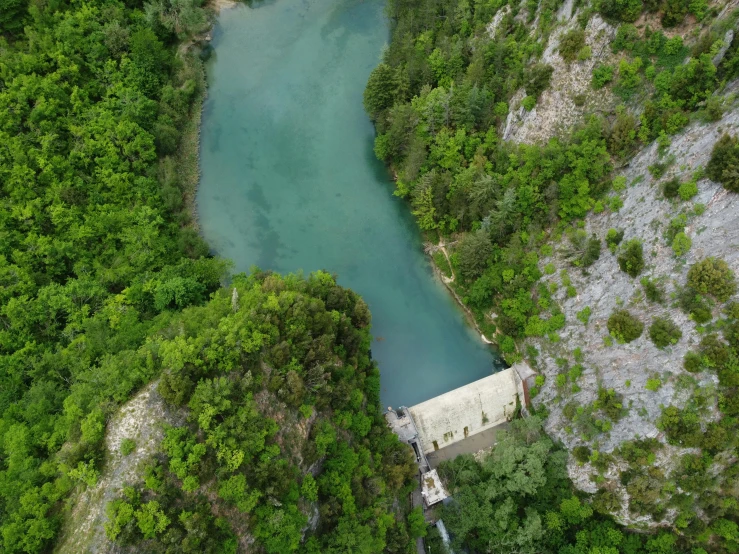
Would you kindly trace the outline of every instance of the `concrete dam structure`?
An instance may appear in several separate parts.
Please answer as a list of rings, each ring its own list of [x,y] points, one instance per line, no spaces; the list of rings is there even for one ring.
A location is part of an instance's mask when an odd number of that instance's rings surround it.
[[[457,443],[472,436],[510,421],[519,406],[525,411],[530,404],[529,389],[534,384],[535,372],[525,363],[519,363],[507,369],[408,408],[403,406],[397,410],[389,409],[386,415],[387,421],[400,440],[412,446],[422,464],[428,466],[424,455]]]
[[[448,497],[434,468],[441,450],[452,445],[457,445],[447,451],[453,456],[462,452],[473,452],[483,447],[493,446],[496,432],[491,430],[510,421],[515,415],[518,408],[525,412],[530,403],[529,387],[534,385],[535,372],[525,363],[519,363],[509,368],[411,407],[389,408],[386,417],[388,424],[401,441],[411,446],[415,452],[421,477],[419,491],[426,508]],[[477,436],[482,437],[482,441],[476,440]]]
[[[528,403],[528,384],[525,379],[535,374],[524,363],[512,367],[408,408],[416,427],[422,450],[426,454],[445,447],[508,421],[514,416],[517,406],[525,408]]]

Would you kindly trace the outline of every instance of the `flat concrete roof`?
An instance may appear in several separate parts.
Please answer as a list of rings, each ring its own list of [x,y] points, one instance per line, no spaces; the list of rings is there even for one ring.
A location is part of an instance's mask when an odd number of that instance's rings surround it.
[[[425,502],[427,507],[442,501],[449,496],[444,488],[440,478],[436,470],[435,469],[423,474],[421,478],[422,489],[421,494]]]

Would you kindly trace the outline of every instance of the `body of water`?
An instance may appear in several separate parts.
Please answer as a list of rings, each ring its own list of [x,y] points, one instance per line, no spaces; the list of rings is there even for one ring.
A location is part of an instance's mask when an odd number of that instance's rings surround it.
[[[375,159],[373,149],[374,130],[362,107],[363,88],[371,71],[378,63],[389,34],[381,0],[275,0],[224,10],[214,31],[214,55],[208,63],[209,93],[204,109],[201,137],[201,181],[197,199],[201,231],[217,253],[234,261],[238,271],[246,271],[253,265],[283,273],[323,269],[338,275],[339,283],[356,291],[366,300],[373,314],[373,354],[381,369],[383,405],[411,405],[490,374],[501,363],[465,323],[462,313],[435,277],[422,251],[421,239],[406,205],[392,195],[393,186],[382,164]]]

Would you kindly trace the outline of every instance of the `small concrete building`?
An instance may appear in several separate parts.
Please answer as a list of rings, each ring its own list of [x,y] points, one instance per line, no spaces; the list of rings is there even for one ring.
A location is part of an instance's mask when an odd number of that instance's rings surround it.
[[[423,474],[421,478],[421,494],[426,508],[444,500],[449,496],[444,487],[436,470],[435,469]]]

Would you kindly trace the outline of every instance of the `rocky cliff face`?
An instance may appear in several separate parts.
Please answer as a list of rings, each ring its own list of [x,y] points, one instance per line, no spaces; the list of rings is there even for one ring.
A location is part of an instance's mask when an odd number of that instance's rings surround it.
[[[739,134],[739,109],[735,107],[719,121],[709,124],[696,122],[675,138],[662,154],[654,143],[634,157],[618,174],[625,178],[626,188],[618,193],[623,203],[622,208],[591,215],[585,221],[584,232],[603,239],[611,228],[624,230],[623,242],[636,238],[643,242],[645,268],[636,279],[620,270],[616,256],[604,248],[600,257],[586,272],[573,267],[567,260],[568,240],[564,237],[552,256],[541,260],[541,269],[551,274],[544,277],[550,286],[557,285],[555,296],[566,316],[567,325],[559,334],[561,340],[555,344],[548,339],[530,339],[540,352],[538,368],[547,379],[534,403],[550,410],[546,430],[570,449],[583,446],[609,454],[624,442],[647,437],[655,438],[665,445],[657,455],[654,466],[668,475],[682,455],[693,450],[668,445],[655,423],[665,405],[683,407],[696,393],[706,397],[701,419],[705,423],[717,418],[717,378],[713,372],[689,373],[683,368],[683,356],[690,350],[694,350],[706,332],[677,306],[676,297],[692,264],[710,256],[724,259],[735,273],[739,275],[739,197],[707,179],[697,180],[698,194],[688,201],[665,198],[662,189],[664,183],[674,178],[687,181],[708,162],[714,144],[723,133]],[[626,414],[608,430],[587,441],[565,412],[567,406],[589,406],[596,400],[599,388],[612,389],[621,396]],[[627,491],[619,481],[620,472],[627,467],[617,459],[601,476],[591,463],[581,463],[570,457],[569,472],[577,487],[590,493],[604,487],[620,495],[622,510],[616,515],[623,523],[649,525],[657,523],[649,516],[636,516],[628,511]],[[609,339],[606,323],[613,310],[625,308],[645,323],[645,331],[639,339],[623,345]],[[683,337],[675,344],[659,350],[650,339],[647,329],[654,317],[667,317],[678,325]],[[692,247],[685,255],[677,257],[665,236],[670,221],[685,215],[684,233],[692,240]],[[645,277],[661,284],[665,293],[664,304],[648,302],[640,280]],[[557,377],[579,362],[584,369],[582,375],[564,385],[557,386]],[[662,178],[655,179],[648,169],[660,163],[671,164]],[[587,325],[577,316],[587,309],[591,310]],[[568,278],[576,292],[566,293]],[[713,308],[714,323],[719,315],[720,306]],[[674,514],[668,510],[664,520],[670,521]]]

